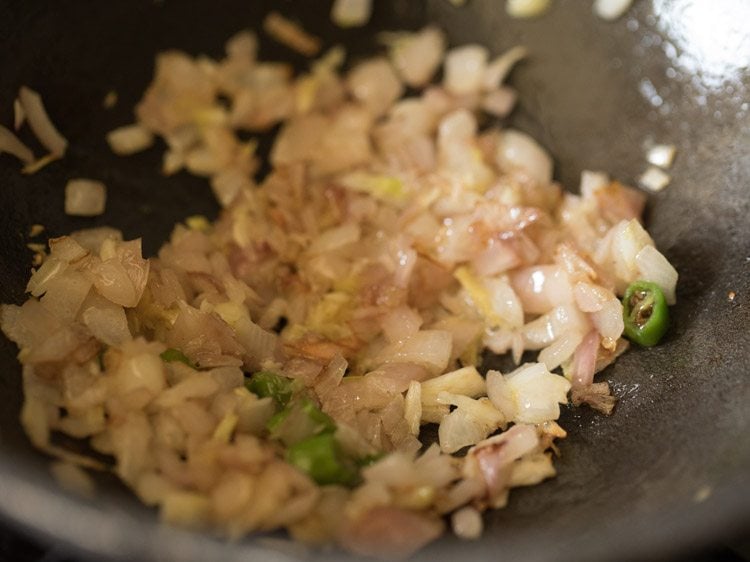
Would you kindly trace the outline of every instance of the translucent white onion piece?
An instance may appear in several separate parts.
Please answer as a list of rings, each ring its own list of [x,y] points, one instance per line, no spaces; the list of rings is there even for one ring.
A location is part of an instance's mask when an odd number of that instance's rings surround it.
[[[49,240],[50,254],[52,257],[66,261],[69,263],[74,262],[86,256],[88,251],[72,238],[69,236],[65,236],[61,237],[55,238]]]
[[[451,524],[453,531],[457,537],[467,540],[474,540],[480,538],[483,530],[483,521],[480,513],[475,507],[467,506],[455,511],[451,516]]]
[[[71,238],[87,251],[98,255],[102,244],[106,240],[112,240],[118,242],[123,241],[123,236],[120,230],[110,227],[97,227],[89,229],[84,229],[70,233]]]
[[[563,334],[547,347],[542,350],[539,354],[538,359],[539,363],[544,363],[548,370],[553,370],[569,359],[573,354],[583,339],[583,335],[579,332],[571,331]]]
[[[414,33],[397,33],[389,43],[389,53],[392,63],[404,82],[411,87],[421,87],[427,84],[432,78],[443,59],[446,43],[445,35],[440,29],[434,26],[429,26],[418,32]]]
[[[489,432],[489,428],[465,409],[460,408],[456,408],[442,419],[439,425],[438,434],[441,451],[449,454],[454,453],[466,446],[473,445],[486,438]]]
[[[40,95],[36,92],[24,86],[19,90],[19,100],[23,107],[28,122],[30,127],[41,143],[46,148],[54,155],[59,157],[65,154],[68,142],[59,132],[51,121],[45,109]]]
[[[552,0],[506,0],[506,10],[509,15],[514,18],[521,19],[532,18],[540,16],[546,12],[549,8]]]
[[[481,104],[481,108],[486,112],[496,117],[504,117],[511,113],[515,105],[517,98],[517,94],[515,90],[507,87],[503,87],[489,92],[483,97]]]
[[[124,394],[140,388],[145,388],[155,396],[166,387],[166,382],[164,371],[164,363],[158,355],[146,352],[128,357],[120,364],[113,381],[115,387],[118,392]]]
[[[312,244],[308,248],[308,254],[314,255],[327,253],[356,242],[360,239],[361,233],[359,224],[353,222],[349,222],[323,232],[313,240]]]
[[[504,415],[506,420],[511,420],[515,418],[517,410],[514,398],[505,378],[499,371],[493,370],[488,370],[486,377],[487,396],[495,407]]]
[[[599,17],[607,21],[614,21],[623,15],[630,7],[633,0],[594,0],[593,9],[595,14]]]
[[[331,18],[334,23],[342,28],[359,27],[366,25],[370,18],[372,10],[372,4],[373,0],[335,0],[331,10]]]
[[[560,413],[559,403],[567,404],[567,394],[570,389],[571,385],[564,377],[550,373],[543,363],[529,363],[522,366],[506,376],[506,380],[516,400],[517,413],[514,421],[518,423],[527,423],[536,424],[558,419]]]
[[[527,48],[520,46],[515,46],[501,54],[490,62],[486,67],[483,78],[483,89],[489,92],[496,90],[501,87],[503,83],[514,66],[528,55]]]
[[[418,332],[423,321],[419,314],[415,309],[405,306],[401,306],[393,309],[386,313],[382,319],[381,324],[384,334],[389,342],[393,343],[407,340]]]
[[[46,290],[49,283],[58,276],[62,274],[68,265],[65,261],[54,257],[50,257],[44,261],[40,267],[31,277],[26,287],[26,291],[33,296],[37,297],[43,294]]]
[[[111,131],[106,135],[106,139],[113,152],[119,155],[129,155],[139,152],[148,148],[153,144],[154,138],[152,133],[140,124],[132,124],[115,129]]]
[[[649,166],[647,169],[638,179],[639,184],[650,191],[655,192],[659,192],[668,186],[671,181],[671,176],[656,166]]]
[[[131,334],[128,325],[126,316],[123,308],[110,303],[110,306],[91,306],[83,311],[82,318],[84,323],[95,338],[109,346],[118,346],[131,339]]]
[[[547,151],[530,136],[519,131],[508,129],[500,133],[497,145],[496,162],[501,171],[510,171],[514,169],[521,169],[540,185],[547,185],[552,181],[553,162]]]
[[[568,303],[574,299],[568,274],[559,266],[542,265],[524,268],[513,273],[510,277],[511,284],[522,304],[525,313],[540,314],[547,312],[556,306]]]
[[[68,181],[65,188],[65,213],[74,216],[95,216],[100,215],[104,212],[106,203],[106,187],[102,182],[88,179],[73,179]]]
[[[417,380],[412,380],[405,395],[404,404],[404,416],[411,434],[418,437],[419,433],[421,416],[422,416],[421,392],[421,385]]]
[[[440,392],[447,392],[453,394],[458,394],[470,397],[477,397],[483,395],[486,387],[484,380],[475,367],[464,367],[459,369],[422,382],[421,397],[423,406],[432,406],[438,403],[437,399]]]
[[[378,116],[386,112],[391,105],[400,97],[403,91],[403,87],[390,62],[384,58],[374,58],[359,64],[350,72],[346,82],[353,96],[364,104],[373,115]]]
[[[661,254],[654,246],[646,246],[636,255],[635,260],[639,273],[639,278],[653,282],[660,286],[664,293],[667,303],[672,306],[676,301],[676,286],[678,279],[678,273],[663,254]]]
[[[50,281],[47,285],[45,294],[40,301],[44,307],[66,324],[73,321],[90,290],[92,285],[92,281],[80,272],[69,269],[62,274]]]
[[[450,332],[439,330],[421,330],[404,342],[387,346],[381,353],[379,358],[381,363],[391,363],[395,362],[414,363],[424,366],[433,373],[442,372],[447,366],[452,352],[452,338]]]
[[[462,96],[478,93],[482,88],[483,80],[489,54],[487,49],[481,45],[472,44],[450,49],[445,58],[443,83],[446,90],[453,95]]]
[[[609,293],[600,310],[595,311],[590,314],[590,318],[592,323],[604,340],[605,347],[612,348],[617,340],[622,334],[624,330],[624,322],[622,312],[622,304],[612,292],[606,291]]]
[[[22,142],[11,131],[0,125],[0,153],[5,152],[10,154],[16,157],[24,163],[29,164],[34,161],[34,156],[32,151]]]
[[[247,363],[249,367],[256,368],[260,367],[261,363],[275,357],[277,351],[278,341],[278,336],[274,333],[263,329],[248,318],[243,317],[236,322],[233,327],[237,335],[237,339],[244,349],[248,357]]]

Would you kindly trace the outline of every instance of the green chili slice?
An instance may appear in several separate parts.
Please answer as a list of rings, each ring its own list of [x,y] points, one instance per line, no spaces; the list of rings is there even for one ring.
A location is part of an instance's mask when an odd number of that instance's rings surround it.
[[[273,416],[268,422],[266,426],[272,438],[282,441],[285,445],[290,446],[317,434],[334,432],[336,428],[335,422],[326,414],[308,397],[303,395],[297,397],[282,410]]]
[[[284,407],[288,403],[292,396],[292,380],[269,371],[260,371],[253,374],[245,383],[246,388],[251,392],[262,398],[267,397],[272,397],[279,407]]]
[[[181,362],[193,369],[197,369],[197,367],[184,353],[179,350],[175,348],[169,348],[160,354],[160,358],[166,362]]]
[[[288,448],[286,454],[286,461],[307,474],[320,485],[334,484],[353,485],[358,481],[358,470],[352,461],[344,456],[332,432],[312,436]]]
[[[626,337],[638,345],[650,347],[656,345],[666,332],[669,323],[668,308],[663,292],[657,284],[645,281],[636,281],[628,287],[623,298],[624,333]]]

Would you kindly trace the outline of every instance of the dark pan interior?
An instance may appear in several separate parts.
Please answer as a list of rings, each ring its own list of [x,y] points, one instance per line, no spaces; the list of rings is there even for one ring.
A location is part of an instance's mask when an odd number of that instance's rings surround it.
[[[375,33],[382,29],[415,28],[430,20],[446,28],[452,43],[481,42],[497,52],[521,42],[533,55],[513,72],[511,82],[520,92],[520,106],[509,121],[537,137],[556,157],[556,175],[568,188],[576,189],[581,169],[601,169],[632,185],[645,166],[643,143],[648,139],[676,144],[679,151],[670,188],[650,198],[647,223],[658,245],[681,274],[672,328],[663,344],[653,349],[633,349],[601,376],[613,385],[620,400],[613,417],[605,418],[585,409],[565,411],[560,422],[571,434],[562,443],[557,478],[536,487],[513,491],[508,509],[487,515],[484,538],[471,544],[447,537],[416,557],[421,560],[499,556],[512,560],[655,558],[677,553],[750,530],[750,385],[746,381],[750,355],[750,224],[747,217],[750,210],[750,83],[748,42],[737,42],[735,67],[723,59],[710,60],[711,49],[735,33],[747,35],[747,5],[744,1],[716,3],[704,22],[691,0],[641,1],[620,21],[608,24],[592,16],[589,1],[559,0],[545,17],[535,21],[509,21],[501,0],[471,0],[460,10],[445,0],[376,2],[373,20],[365,30],[340,31],[328,21],[328,3],[308,1],[84,0],[0,1],[0,124],[12,124],[12,101],[22,83],[39,90],[52,117],[72,143],[66,158],[31,176],[23,176],[15,159],[0,154],[0,302],[21,302],[30,267],[29,225],[43,223],[50,237],[93,225],[115,225],[129,237],[143,236],[147,252],[154,253],[176,222],[196,212],[214,216],[218,210],[205,181],[183,174],[164,179],[159,173],[162,145],[128,159],[114,156],[103,141],[105,132],[132,121],[132,109],[152,74],[154,53],[169,48],[220,56],[225,39],[242,28],[255,28],[269,7],[299,18],[330,45],[342,41],[355,57],[376,49]],[[0,513],[9,523],[98,558],[203,560],[288,559],[300,552],[252,538],[229,545],[204,535],[157,527],[155,513],[137,504],[113,478],[101,478],[99,499],[90,503],[57,490],[46,471],[49,459],[31,449],[17,422],[21,402],[20,373],[13,344],[0,337]],[[95,219],[67,218],[63,212],[63,185],[71,177],[101,178],[108,186],[107,213]],[[261,57],[305,62],[261,35]],[[117,107],[105,111],[101,101],[110,89],[118,92]]]

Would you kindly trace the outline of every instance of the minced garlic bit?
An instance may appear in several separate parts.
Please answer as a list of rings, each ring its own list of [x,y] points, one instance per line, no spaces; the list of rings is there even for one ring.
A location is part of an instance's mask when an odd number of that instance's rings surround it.
[[[650,148],[647,153],[647,161],[651,164],[659,167],[663,169],[669,169],[673,162],[676,153],[676,149],[674,145],[657,144]]]
[[[645,172],[639,177],[638,181],[641,186],[653,192],[659,192],[669,185],[671,181],[671,176],[656,166],[649,166]]]
[[[203,232],[210,230],[210,223],[206,217],[201,215],[194,215],[186,218],[185,223],[191,230],[195,230]]]
[[[38,236],[44,232],[45,228],[43,225],[39,224],[33,224],[30,228],[29,233],[29,237],[33,238],[37,236]]]
[[[506,5],[506,11],[511,17],[519,19],[532,18],[540,16],[548,10],[551,4],[551,0],[507,0]]]

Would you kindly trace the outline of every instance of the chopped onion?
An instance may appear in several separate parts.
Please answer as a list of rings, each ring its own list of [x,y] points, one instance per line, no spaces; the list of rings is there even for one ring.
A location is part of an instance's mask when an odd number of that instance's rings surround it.
[[[331,18],[334,23],[342,28],[359,27],[366,25],[370,18],[372,10],[372,0],[335,0],[332,6],[331,13]]]
[[[26,291],[33,296],[38,297],[46,291],[49,283],[64,272],[68,265],[66,261],[55,257],[47,258],[37,271],[32,275],[27,284]]]
[[[489,54],[486,48],[480,45],[473,44],[454,48],[449,51],[445,57],[443,82],[447,91],[457,96],[469,95],[477,93],[481,90]]]
[[[582,340],[584,336],[579,332],[570,331],[563,334],[547,347],[542,350],[538,356],[538,361],[545,364],[548,370],[552,370],[556,368],[571,357]]]
[[[492,403],[504,416],[506,420],[511,420],[515,418],[517,410],[514,398],[510,388],[504,376],[499,371],[493,370],[488,370],[486,377],[487,396]]]
[[[278,343],[278,337],[275,333],[264,330],[248,318],[242,317],[233,326],[237,335],[238,340],[244,348],[248,358],[248,366],[259,368],[263,361],[271,359],[275,356]]]
[[[422,87],[430,81],[442,61],[446,42],[444,33],[435,26],[429,26],[416,33],[397,33],[389,42],[389,54],[393,65],[405,83],[412,87]]]
[[[538,17],[544,13],[549,9],[552,0],[506,0],[506,10],[509,15],[514,18],[521,19]]]
[[[384,58],[375,58],[359,64],[350,72],[346,82],[353,96],[367,107],[373,115],[378,116],[386,112],[390,107],[401,95],[403,91],[403,87],[391,64]]]
[[[102,182],[86,179],[74,179],[67,182],[65,189],[65,213],[69,215],[78,216],[95,216],[100,215],[105,211],[106,197],[106,187]]]
[[[13,103],[14,117],[14,128],[17,132],[19,130],[25,121],[26,117],[23,106],[18,98],[16,98]]]
[[[653,192],[659,192],[669,185],[671,181],[671,176],[656,166],[649,166],[645,172],[638,178],[639,183],[645,188]]]
[[[421,394],[421,384],[415,380],[411,380],[405,396],[404,405],[404,417],[408,425],[411,434],[418,437],[422,413]]]
[[[23,107],[28,122],[30,127],[41,143],[46,148],[54,155],[60,157],[65,153],[68,143],[66,139],[62,136],[52,123],[45,109],[40,95],[36,92],[24,86],[19,90],[19,99]]]
[[[505,377],[516,400],[517,413],[514,421],[521,423],[528,423],[535,424],[557,419],[560,414],[559,403],[567,404],[567,393],[572,385],[564,377],[550,373],[543,363],[526,363]]]
[[[451,524],[453,531],[459,538],[471,540],[477,539],[481,536],[483,529],[483,521],[480,513],[475,507],[467,506],[454,512],[451,517]]]
[[[651,164],[659,167],[663,169],[667,169],[671,167],[676,153],[676,149],[674,145],[667,145],[659,144],[650,148],[647,153],[647,161]]]
[[[517,424],[501,434],[489,438],[479,443],[470,449],[466,456],[463,468],[463,475],[469,479],[478,479],[484,483],[490,506],[499,507],[504,501],[504,493],[508,483],[508,468],[512,463],[535,449],[539,443],[539,437],[534,425]]]
[[[540,185],[547,185],[552,181],[553,162],[547,151],[530,136],[519,131],[509,129],[501,132],[497,145],[496,163],[502,172],[520,168]]]
[[[438,434],[441,451],[449,454],[454,453],[464,447],[473,445],[486,438],[490,431],[488,427],[466,410],[461,408],[457,408],[442,418],[439,425]]]
[[[654,246],[648,245],[642,248],[635,257],[635,261],[639,272],[638,278],[653,282],[660,286],[664,292],[666,300],[669,305],[675,304],[676,300],[675,294],[678,277],[678,273],[663,254],[661,254]]]
[[[450,332],[439,330],[423,330],[418,332],[406,341],[387,346],[380,354],[380,363],[391,363],[395,362],[414,363],[424,366],[434,373],[440,372],[446,368],[450,359],[452,347],[452,338]]]
[[[597,171],[583,170],[581,174],[580,185],[579,189],[581,196],[585,199],[590,199],[594,198],[597,192],[607,187],[610,183],[610,178],[606,173]]]
[[[507,87],[502,87],[498,89],[488,92],[481,101],[481,108],[488,113],[497,117],[504,117],[511,113],[515,105],[517,97],[516,91]]]
[[[314,56],[321,50],[321,40],[305,31],[302,27],[286,18],[277,12],[273,11],[266,16],[263,22],[263,28],[266,33],[277,41],[298,52],[303,55],[310,57]]]
[[[503,53],[488,64],[485,70],[483,78],[483,89],[488,92],[494,91],[501,87],[503,83],[514,66],[528,55],[527,48],[520,46],[515,46]]]
[[[139,124],[133,124],[115,129],[107,134],[106,139],[112,150],[119,155],[128,155],[136,153],[146,149],[152,145],[154,140],[153,134],[147,129]]]
[[[84,310],[82,316],[83,321],[94,337],[109,346],[118,346],[130,340],[132,336],[129,329],[124,309],[121,307],[105,301],[102,305],[89,307]]]
[[[597,16],[607,21],[614,21],[623,15],[630,7],[633,0],[594,0],[593,9]]]
[[[29,164],[34,161],[34,156],[31,150],[23,143],[10,130],[0,125],[0,153],[6,152],[16,157],[24,163]]]
[[[66,324],[74,321],[80,308],[87,296],[92,286],[91,280],[81,273],[68,269],[62,274],[50,281],[47,285],[45,294],[41,300],[43,306]]]
[[[439,404],[438,399],[438,395],[442,392],[447,392],[453,394],[459,394],[471,397],[477,397],[482,395],[485,391],[485,382],[475,367],[463,367],[463,368],[450,372],[428,380],[421,383],[421,400],[423,408]]]
[[[97,227],[71,232],[70,237],[87,251],[95,254],[99,254],[102,244],[107,240],[112,240],[118,242],[122,241],[123,236],[121,231],[111,227]]]
[[[523,307],[524,313],[546,313],[555,306],[571,302],[573,298],[569,277],[563,269],[557,266],[542,265],[530,267],[515,271],[510,277],[511,284]]]
[[[155,396],[166,387],[163,362],[158,355],[146,352],[135,355],[131,355],[121,363],[114,377],[113,384],[119,393],[124,394],[143,387]],[[143,340],[132,342],[132,349],[136,349],[143,344]]]
[[[600,338],[596,331],[592,329],[585,337],[575,352],[572,364],[572,370],[569,377],[572,383],[572,388],[576,389],[585,387],[592,384],[596,368],[597,356],[600,344]]]
[[[361,233],[359,225],[353,222],[349,222],[319,234],[308,248],[308,254],[313,255],[327,253],[342,247],[356,242],[360,239]]]

